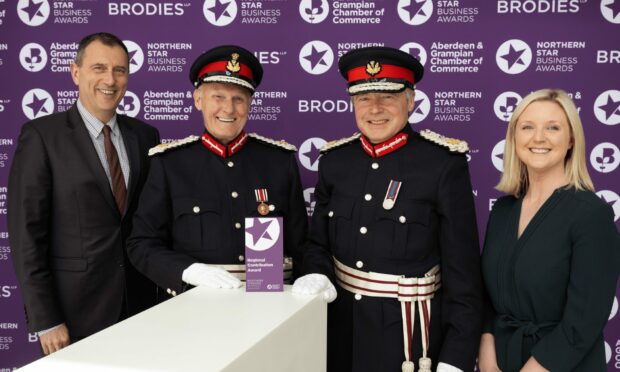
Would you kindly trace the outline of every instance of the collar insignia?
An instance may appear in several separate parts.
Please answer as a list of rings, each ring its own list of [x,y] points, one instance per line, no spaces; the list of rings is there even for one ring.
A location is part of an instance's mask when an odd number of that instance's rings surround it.
[[[226,158],[231,156],[238,152],[245,144],[247,141],[248,136],[243,130],[235,139],[226,146],[220,143],[206,132],[202,133],[201,139],[204,146],[209,150],[221,157]]]
[[[367,154],[372,157],[375,158],[381,157],[390,153],[404,146],[407,142],[408,134],[404,133],[399,133],[390,139],[374,146],[365,136],[361,136],[361,143],[362,147]]]

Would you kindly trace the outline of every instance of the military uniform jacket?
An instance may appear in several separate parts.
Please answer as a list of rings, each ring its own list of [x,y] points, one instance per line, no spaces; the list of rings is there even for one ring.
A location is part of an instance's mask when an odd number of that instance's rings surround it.
[[[293,152],[248,136],[247,144],[232,156],[223,158],[208,149],[198,140],[153,156],[151,169],[141,197],[134,221],[134,227],[128,243],[128,255],[137,268],[162,288],[179,293],[186,287],[182,281],[182,272],[193,263],[224,264],[244,264],[245,245],[244,224],[245,217],[261,217],[257,210],[255,189],[268,189],[268,204],[273,205],[273,210],[265,217],[282,216],[284,223],[284,254],[294,259],[294,269],[301,261],[301,249],[307,230],[307,216],[297,164]]]
[[[507,372],[519,371],[531,355],[547,369],[554,372],[583,371],[606,371],[606,363],[602,332],[611,311],[620,264],[620,238],[616,229],[612,208],[591,192],[571,189],[557,189],[540,208],[519,237],[518,230],[522,199],[508,196],[497,200],[490,215],[482,258],[483,276],[492,306],[485,322],[485,332],[494,332],[498,364],[501,370]]]
[[[362,296],[359,300],[335,283],[332,255],[347,266],[361,270],[419,278],[435,265],[441,264],[442,287],[432,301],[429,355],[432,359],[434,370],[440,361],[467,371],[473,370],[480,334],[482,293],[479,260],[479,247],[473,198],[466,158],[423,138],[406,125],[402,132],[409,135],[405,146],[381,157],[373,158],[362,149],[359,139],[325,153],[320,160],[318,183],[315,190],[316,203],[304,263],[304,273],[323,273],[330,278],[338,290],[338,298],[328,307],[328,371],[400,371],[404,357],[401,307],[397,299]],[[402,181],[402,185],[394,207],[390,210],[383,209],[382,205],[390,180]],[[416,322],[413,340],[415,364],[421,355],[419,322]]]

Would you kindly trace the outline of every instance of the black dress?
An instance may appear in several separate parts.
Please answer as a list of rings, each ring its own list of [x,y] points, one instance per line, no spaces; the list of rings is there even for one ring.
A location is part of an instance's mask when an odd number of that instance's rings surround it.
[[[557,189],[542,206],[518,238],[518,229],[522,200],[509,196],[498,199],[490,215],[482,258],[483,275],[490,300],[484,332],[494,332],[498,365],[503,372],[518,371],[531,355],[546,369],[554,372],[571,371],[606,371],[606,366],[602,333],[611,309],[620,262],[620,237],[615,227],[613,209],[591,192],[569,189]]]

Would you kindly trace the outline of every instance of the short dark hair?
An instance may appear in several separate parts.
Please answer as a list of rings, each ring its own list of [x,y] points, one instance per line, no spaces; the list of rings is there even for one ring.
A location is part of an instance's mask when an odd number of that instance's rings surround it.
[[[90,34],[85,37],[79,42],[78,47],[77,53],[75,59],[75,65],[81,66],[85,51],[88,45],[89,45],[93,42],[98,41],[107,46],[111,47],[118,46],[122,48],[129,59],[129,54],[127,49],[121,39],[111,33],[103,32],[98,33]]]

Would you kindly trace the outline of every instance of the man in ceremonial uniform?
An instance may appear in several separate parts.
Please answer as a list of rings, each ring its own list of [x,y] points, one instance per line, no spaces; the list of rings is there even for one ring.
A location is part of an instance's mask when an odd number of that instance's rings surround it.
[[[195,87],[194,98],[195,107],[203,114],[204,130],[201,136],[193,136],[168,144],[163,144],[151,149],[152,165],[134,220],[134,228],[128,243],[128,254],[136,267],[170,295],[179,294],[190,285],[204,285],[217,288],[238,288],[244,276],[245,246],[244,221],[246,217],[284,217],[284,255],[293,259],[285,262],[285,278],[291,275],[291,262],[294,270],[299,268],[301,249],[307,229],[307,217],[295,154],[296,148],[283,141],[277,141],[244,132],[253,92],[262,80],[263,71],[259,62],[252,53],[238,46],[220,46],[203,53],[193,64],[190,71],[190,80]]]
[[[481,283],[479,263],[479,249],[473,198],[466,158],[467,143],[428,131],[414,132],[406,122],[414,106],[415,84],[423,78],[423,66],[409,54],[392,48],[372,47],[352,51],[344,55],[339,62],[340,71],[347,81],[360,133],[325,145],[319,167],[319,179],[315,191],[316,203],[304,261],[304,275],[296,281],[292,291],[303,294],[321,294],[329,302],[328,329],[328,371],[413,371],[416,363],[420,372],[473,371],[481,324]]]

